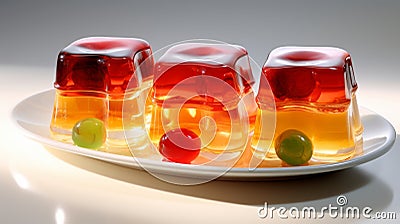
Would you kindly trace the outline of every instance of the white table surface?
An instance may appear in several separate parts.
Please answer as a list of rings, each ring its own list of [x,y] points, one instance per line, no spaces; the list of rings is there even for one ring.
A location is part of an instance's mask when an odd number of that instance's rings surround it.
[[[361,207],[369,206],[378,212],[397,212],[397,223],[400,218],[400,182],[398,176],[400,152],[400,145],[398,141],[387,154],[375,160],[348,170],[294,180],[269,181],[257,182],[216,181],[194,186],[182,186],[165,183],[144,172],[115,165],[51,149],[47,149],[42,145],[23,136],[11,121],[10,114],[13,107],[21,100],[35,93],[51,88],[55,72],[50,68],[11,66],[0,66],[0,74],[8,76],[8,83],[0,82],[1,95],[0,126],[1,133],[0,150],[0,213],[1,223],[175,223],[266,223],[270,220],[258,218],[258,209],[266,202],[271,206],[301,207],[308,206],[321,207],[336,203],[336,196],[345,195],[350,205]],[[381,85],[373,87],[375,83],[363,83],[358,93],[359,103],[387,118],[398,131],[400,127],[399,110],[393,104],[400,91],[395,85]],[[327,217],[322,220],[308,220],[315,223],[368,222],[377,220],[335,219]],[[273,222],[288,221],[274,217]],[[301,219],[289,221],[305,222]]]

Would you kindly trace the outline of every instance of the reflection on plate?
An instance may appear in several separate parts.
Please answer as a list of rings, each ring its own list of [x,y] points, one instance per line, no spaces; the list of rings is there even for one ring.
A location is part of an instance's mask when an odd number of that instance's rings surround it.
[[[133,168],[138,169],[142,169],[142,165],[153,172],[163,175],[170,175],[179,177],[196,178],[202,179],[216,176],[227,168],[208,166],[195,166],[145,159],[141,159],[82,148],[69,144],[56,141],[51,138],[49,128],[52,111],[54,96],[54,90],[48,90],[43,92],[33,95],[22,101],[17,105],[12,112],[12,118],[18,127],[29,137],[45,145],[61,150]],[[379,157],[387,152],[394,143],[396,136],[395,130],[389,122],[379,115],[361,107],[361,118],[364,126],[363,141],[363,151],[347,161],[328,164],[293,167],[259,168],[252,170],[245,168],[238,168],[234,167],[222,175],[219,179],[238,180],[265,180],[279,178],[284,178],[335,171],[352,167],[369,161]]]

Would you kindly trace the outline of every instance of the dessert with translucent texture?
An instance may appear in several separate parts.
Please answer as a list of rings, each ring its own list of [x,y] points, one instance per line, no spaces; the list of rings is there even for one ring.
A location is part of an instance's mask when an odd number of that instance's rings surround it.
[[[354,154],[355,150],[362,142],[362,127],[356,97],[357,84],[354,75],[352,61],[349,53],[339,48],[327,47],[281,47],[271,51],[261,73],[266,78],[261,80],[257,101],[259,108],[257,115],[254,134],[252,141],[252,147],[256,155],[263,156],[265,160],[272,159],[277,159],[274,147],[276,143],[276,137],[287,130],[293,129],[301,132],[311,139],[314,149],[312,160],[323,162],[330,162],[341,161],[350,157]],[[276,113],[271,113],[269,98],[264,96],[263,84],[266,80],[269,84],[274,96],[276,108]],[[269,121],[276,119],[276,130],[270,130],[264,127]],[[266,136],[272,136],[270,131],[275,131],[275,139]]]
[[[130,154],[125,142],[124,128],[129,130],[137,136],[127,136],[135,139],[137,145],[143,144],[137,141],[139,135],[146,135],[144,124],[144,117],[145,100],[152,83],[154,62],[152,58],[152,50],[146,41],[134,38],[90,37],[75,41],[61,51],[58,56],[56,75],[54,85],[56,93],[50,129],[54,138],[61,141],[71,142],[71,129],[80,119],[95,118],[102,120],[105,124],[107,132],[106,144],[100,150],[121,154]]]
[[[202,144],[201,155],[208,155],[212,158],[218,155],[220,160],[228,160],[236,157],[244,150],[249,134],[253,127],[256,115],[257,107],[252,87],[255,82],[251,70],[247,51],[242,47],[234,45],[222,44],[186,43],[173,46],[167,50],[155,65],[154,79],[152,91],[150,95],[153,103],[152,118],[149,132],[151,140],[157,145],[161,136],[170,130],[178,128],[189,129],[198,135]]]

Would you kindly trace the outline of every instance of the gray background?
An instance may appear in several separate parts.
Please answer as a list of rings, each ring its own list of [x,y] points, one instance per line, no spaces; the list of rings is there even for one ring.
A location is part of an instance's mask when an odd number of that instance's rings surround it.
[[[287,45],[322,45],[337,46],[345,49],[351,53],[355,66],[357,78],[359,82],[389,78],[396,82],[400,81],[397,69],[400,46],[400,1],[344,0],[328,1],[314,0],[298,1],[294,0],[266,1],[213,1],[209,0],[197,1],[152,1],[107,1],[101,0],[37,1],[1,0],[0,5],[0,65],[20,65],[54,67],[57,54],[65,46],[76,39],[87,36],[127,36],[143,38],[149,42],[154,50],[175,42],[195,38],[213,39],[243,45],[258,64],[264,63],[269,51],[278,46]],[[385,74],[381,74],[382,68],[385,68]]]

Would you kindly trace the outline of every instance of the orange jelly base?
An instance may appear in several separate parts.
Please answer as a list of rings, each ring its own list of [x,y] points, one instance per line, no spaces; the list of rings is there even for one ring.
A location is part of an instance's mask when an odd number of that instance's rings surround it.
[[[249,136],[250,131],[254,130],[254,125],[256,114],[249,114],[248,118],[249,122],[243,120],[239,122],[240,117],[238,108],[234,108],[228,111],[226,110],[211,110],[207,109],[186,107],[184,105],[181,109],[177,108],[164,108],[161,106],[155,105],[152,110],[152,118],[149,127],[150,140],[156,145],[158,145],[160,138],[166,131],[177,128],[185,128],[194,132],[200,137],[202,144],[202,153],[207,152],[218,155],[222,153],[227,154],[232,153],[232,158],[237,157],[244,149]],[[248,125],[247,128],[248,132],[244,132],[245,128],[243,125]]]
[[[317,110],[323,108],[311,108],[307,107],[301,108],[297,107],[292,109],[278,110],[275,114],[266,110],[259,110],[257,116],[256,123],[262,125],[256,125],[251,144],[254,152],[257,156],[266,160],[277,160],[274,146],[275,144],[274,139],[287,129],[295,129],[304,133],[310,138],[313,143],[314,150],[312,160],[323,162],[335,162],[344,160],[353,156],[357,148],[361,146],[362,142],[362,125],[361,125],[355,97],[353,95],[352,104],[352,110],[347,109],[338,111],[334,109]],[[273,121],[276,117],[276,125],[275,132],[271,133],[272,130],[267,129],[267,125],[260,124],[261,121]],[[274,136],[272,139],[261,136]],[[346,105],[341,108],[347,108]]]
[[[230,122],[230,117],[228,111],[210,111],[191,108],[184,108],[179,111],[176,109],[166,109],[157,106],[153,108],[153,120],[150,126],[150,136],[153,142],[157,144],[161,137],[165,132],[163,129],[168,130],[180,127],[190,129],[202,138],[203,147],[216,150],[222,150],[221,147],[227,145],[231,137],[231,148],[238,148],[238,146],[244,146],[243,143],[234,143],[236,138],[241,139],[248,136],[242,136],[243,127]],[[163,115],[165,122],[164,129],[161,121]],[[172,117],[178,117],[179,122],[173,122],[174,118]],[[255,120],[255,116],[249,118]],[[232,110],[232,114],[237,113]],[[211,120],[218,122],[217,124]]]
[[[90,118],[97,118],[104,121],[107,131],[107,135],[106,144],[99,150],[113,153],[127,155],[131,155],[126,143],[125,134],[125,129],[130,131],[127,134],[129,139],[129,133],[133,133],[132,138],[136,139],[135,143],[140,144],[136,141],[142,136],[146,135],[145,128],[144,109],[145,101],[148,91],[148,87],[141,90],[133,91],[124,95],[114,96],[107,95],[103,93],[76,91],[68,91],[56,90],[56,93],[52,118],[50,127],[52,136],[56,140],[64,142],[72,143],[71,135],[73,126],[81,119]],[[148,140],[144,136],[143,141]],[[150,110],[146,106],[146,110]]]

